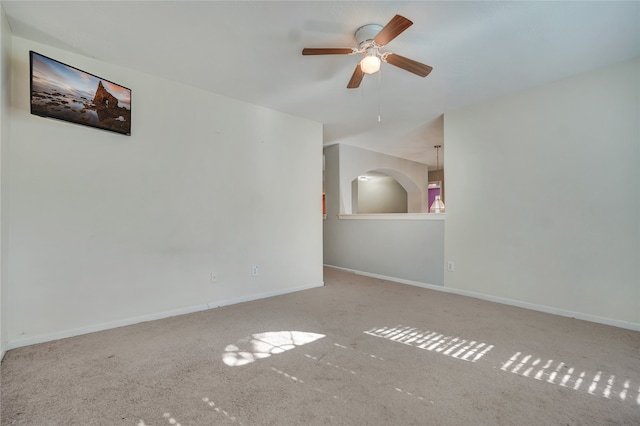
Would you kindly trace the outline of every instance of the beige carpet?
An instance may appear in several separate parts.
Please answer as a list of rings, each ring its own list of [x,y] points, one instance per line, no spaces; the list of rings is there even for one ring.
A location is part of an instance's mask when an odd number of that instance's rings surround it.
[[[1,371],[1,424],[6,425],[319,425],[569,425],[640,424],[640,333],[364,277],[327,268],[324,287],[257,301],[11,350],[6,354]]]

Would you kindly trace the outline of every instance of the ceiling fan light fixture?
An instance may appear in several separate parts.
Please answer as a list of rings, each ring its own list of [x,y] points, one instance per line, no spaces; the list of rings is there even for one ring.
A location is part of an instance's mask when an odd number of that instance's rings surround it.
[[[384,27],[377,24],[367,24],[357,29],[355,35],[357,47],[345,48],[303,48],[302,55],[329,55],[338,54],[342,55],[361,54],[366,55],[355,67],[347,88],[352,89],[358,88],[366,74],[374,74],[380,70],[382,61],[425,78],[431,71],[432,67],[391,52],[382,52],[378,51],[385,46],[412,25],[412,21],[400,15],[395,15]]]
[[[372,74],[378,72],[380,68],[381,62],[380,58],[374,53],[373,54],[369,54],[363,58],[360,64],[362,71],[367,74]]]

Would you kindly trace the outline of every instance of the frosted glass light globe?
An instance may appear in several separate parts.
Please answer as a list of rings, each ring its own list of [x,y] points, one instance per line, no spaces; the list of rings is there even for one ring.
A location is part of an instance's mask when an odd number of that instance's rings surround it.
[[[372,74],[379,71],[381,62],[380,58],[374,55],[369,55],[364,57],[360,64],[362,71],[367,74]]]

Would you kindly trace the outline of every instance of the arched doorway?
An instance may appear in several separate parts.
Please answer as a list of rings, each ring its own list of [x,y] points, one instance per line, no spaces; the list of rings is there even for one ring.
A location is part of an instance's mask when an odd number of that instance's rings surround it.
[[[359,176],[352,181],[352,213],[357,214],[384,213],[408,213],[408,197],[406,189],[393,177],[378,171],[371,171]]]

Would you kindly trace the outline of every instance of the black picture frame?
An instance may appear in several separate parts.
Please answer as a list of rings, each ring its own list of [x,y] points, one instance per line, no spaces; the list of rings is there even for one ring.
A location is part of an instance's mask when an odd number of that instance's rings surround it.
[[[61,120],[69,122],[127,135],[131,135],[131,89],[30,50],[30,110],[33,115]]]

